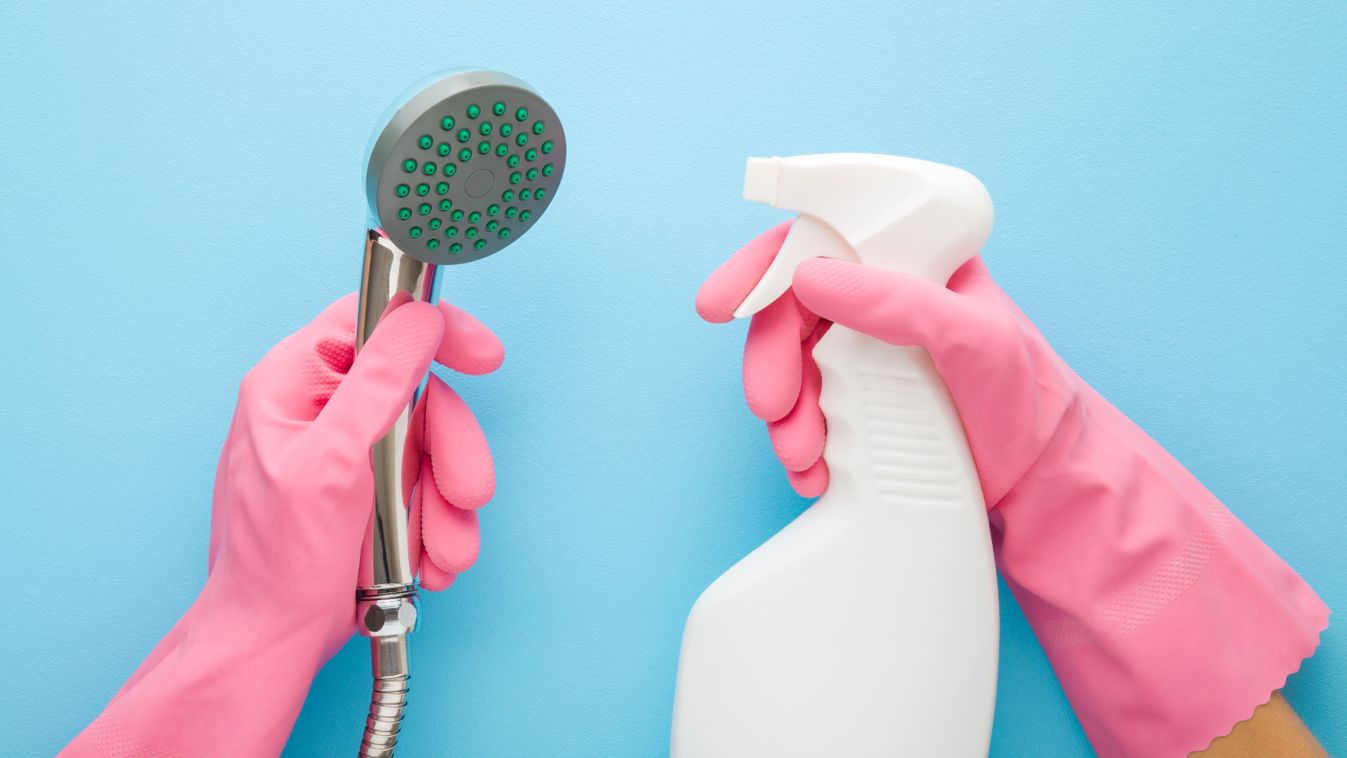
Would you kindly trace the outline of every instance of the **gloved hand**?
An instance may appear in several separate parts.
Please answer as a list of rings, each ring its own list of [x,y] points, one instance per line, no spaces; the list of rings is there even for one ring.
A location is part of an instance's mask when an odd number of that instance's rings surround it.
[[[792,290],[753,318],[744,352],[744,387],[750,409],[768,424],[774,448],[800,494],[817,497],[827,486],[827,468],[820,458],[826,432],[818,405],[819,379],[809,351],[832,322],[891,343],[926,347],[959,410],[989,510],[997,563],[1040,640],[1093,746],[1101,756],[1180,756],[1203,749],[1268,700],[1315,647],[1329,611],[1309,587],[1170,455],[1075,374],[995,282],[980,259],[970,260],[942,287],[914,277],[837,260],[813,259],[796,268]],[[708,279],[697,296],[697,310],[707,321],[726,322],[772,261],[789,227],[785,223],[752,241]]]
[[[351,294],[329,307],[316,320],[276,345],[243,379],[232,425],[219,460],[214,493],[208,579],[197,601],[128,681],[100,716],[61,755],[136,758],[279,755],[314,674],[356,630],[355,587],[374,497],[369,448],[388,430],[434,359],[461,372],[479,374],[495,370],[503,359],[503,345],[483,324],[452,305],[405,304],[388,313],[357,356],[355,350],[356,298]],[[420,454],[412,456],[405,487],[413,489],[411,531],[422,547],[413,551],[425,589],[444,589],[475,560],[480,540],[475,510],[494,494],[494,471],[483,433],[463,401],[433,375],[413,418]]]

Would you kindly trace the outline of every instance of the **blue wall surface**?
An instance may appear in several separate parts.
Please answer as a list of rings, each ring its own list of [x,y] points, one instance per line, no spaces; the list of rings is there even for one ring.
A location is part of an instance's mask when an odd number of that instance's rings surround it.
[[[744,156],[848,150],[906,154],[966,167],[984,180],[997,204],[997,226],[985,254],[994,272],[1077,370],[1179,457],[1337,609],[1347,607],[1344,515],[1347,462],[1347,5],[1327,1],[1240,8],[1228,3],[725,3],[383,2],[5,4],[0,47],[0,390],[0,573],[8,585],[0,694],[0,755],[49,756],[85,725],[194,596],[203,579],[213,469],[241,376],[270,346],[355,285],[364,212],[360,161],[369,131],[393,95],[427,72],[463,64],[507,69],[539,87],[564,118],[571,151],[565,182],[544,222],[502,256],[449,272],[444,291],[501,333],[510,357],[495,377],[452,379],[478,412],[497,455],[499,494],[485,513],[482,561],[448,593],[428,598],[418,645],[414,712],[403,737],[408,756],[658,756],[666,753],[677,651],[685,614],[703,586],[806,507],[789,489],[740,394],[738,361],[745,325],[706,326],[691,309],[698,282],[741,243],[782,215],[739,199]],[[1022,615],[1006,595],[994,756],[1089,756],[1090,749]],[[368,667],[363,643],[351,643],[318,677],[286,756],[349,755],[362,720]],[[1347,635],[1333,627],[1286,691],[1331,752],[1347,754]]]

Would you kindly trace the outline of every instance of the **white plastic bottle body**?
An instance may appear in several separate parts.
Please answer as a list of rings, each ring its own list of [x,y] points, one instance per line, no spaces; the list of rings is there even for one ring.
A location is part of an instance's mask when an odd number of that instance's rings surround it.
[[[997,590],[985,505],[957,411],[924,348],[894,346],[834,325],[813,352],[823,375],[821,403],[827,422],[826,460],[831,478],[826,494],[792,523],[720,577],[696,602],[685,631],[674,713],[672,753],[676,758],[824,756],[986,756],[995,700],[998,634]]]

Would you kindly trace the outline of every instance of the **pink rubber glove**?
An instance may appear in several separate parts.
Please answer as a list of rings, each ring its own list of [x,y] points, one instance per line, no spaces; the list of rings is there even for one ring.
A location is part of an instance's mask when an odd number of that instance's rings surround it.
[[[988,505],[999,569],[1020,602],[1092,744],[1100,755],[1162,758],[1204,749],[1263,704],[1315,648],[1329,610],[1302,580],[1157,443],[1088,386],[1062,361],[976,258],[957,271],[946,288],[909,276],[836,260],[814,259],[798,266],[791,291],[753,318],[745,350],[744,384],[750,410],[768,423],[774,447],[800,494],[815,497],[827,488],[827,473],[821,458],[825,432],[818,404],[818,373],[808,353],[831,321],[893,344],[923,346],[929,351],[960,413]],[[709,321],[726,322],[774,257],[789,225],[783,224],[751,242],[705,282],[697,298],[698,312]]]
[[[355,631],[355,587],[374,497],[369,449],[391,425],[434,359],[463,373],[489,373],[504,360],[501,343],[485,326],[453,306],[409,303],[389,313],[357,356],[354,351],[355,296],[337,301],[309,325],[279,343],[243,379],[232,425],[220,457],[214,493],[208,579],[198,599],[117,694],[101,715],[60,754],[67,757],[166,758],[279,755],[317,670]],[[416,417],[424,426],[414,438],[422,451],[407,474],[407,487],[416,486],[412,519],[424,546],[415,552],[426,589],[443,589],[476,558],[480,539],[475,509],[491,498],[495,478],[484,436],[472,414],[454,392],[433,376]]]

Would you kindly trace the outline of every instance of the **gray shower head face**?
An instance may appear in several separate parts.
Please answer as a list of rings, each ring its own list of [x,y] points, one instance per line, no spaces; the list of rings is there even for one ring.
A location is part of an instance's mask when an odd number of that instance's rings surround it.
[[[494,71],[474,70],[447,74],[411,96],[389,119],[372,144],[366,176],[368,205],[379,227],[404,252],[426,262],[441,265],[475,261],[506,247],[533,226],[551,203],[564,171],[567,144],[558,115],[531,87],[516,78]]]

